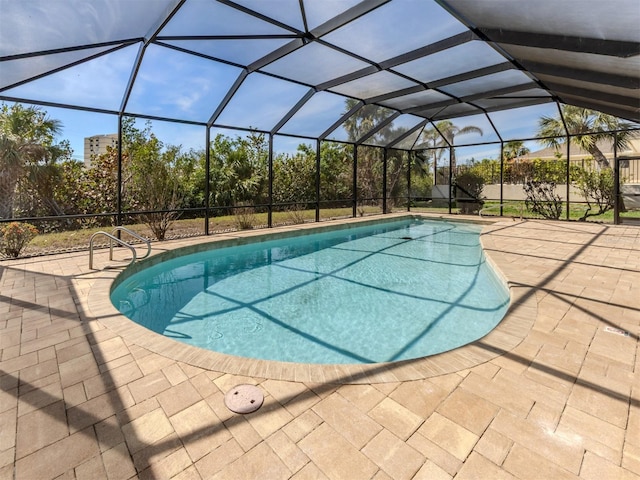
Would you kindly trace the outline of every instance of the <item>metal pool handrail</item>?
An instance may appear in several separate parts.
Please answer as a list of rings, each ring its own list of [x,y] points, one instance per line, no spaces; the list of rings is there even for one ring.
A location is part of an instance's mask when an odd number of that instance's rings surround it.
[[[146,243],[147,247],[147,252],[144,256],[140,257],[141,260],[149,256],[151,252],[151,245],[149,240],[130,230],[125,227],[121,226],[117,226],[112,230],[111,235],[112,237],[118,231],[122,231],[137,239]],[[113,246],[110,240],[110,255],[109,260],[113,260]]]
[[[147,253],[141,258],[145,258],[150,255],[151,251],[150,241],[147,239],[124,227],[115,227],[111,234],[104,231],[99,231],[93,234],[90,239],[89,269],[93,269],[93,261],[94,239],[99,235],[103,235],[109,238],[109,246],[110,250],[109,259],[111,262],[113,259],[113,242],[130,249],[132,253],[132,258],[128,265],[130,265],[137,260],[137,254],[135,248],[130,244],[113,235],[118,231],[123,231],[127,233],[131,236],[145,242],[147,245]]]
[[[100,235],[104,235],[110,239],[110,260],[112,260],[112,241],[114,241],[122,246],[130,249],[132,253],[132,258],[129,265],[136,261],[136,257],[137,259],[135,248],[129,244],[106,232],[102,231],[98,231],[91,236],[90,243],[89,269],[93,269],[93,242],[96,236]]]

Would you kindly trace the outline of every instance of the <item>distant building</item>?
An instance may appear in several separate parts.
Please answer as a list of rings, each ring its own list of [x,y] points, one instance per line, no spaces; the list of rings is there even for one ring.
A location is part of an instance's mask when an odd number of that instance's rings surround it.
[[[118,133],[114,134],[102,134],[84,138],[84,161],[85,167],[89,168],[91,165],[91,161],[93,157],[106,153],[108,147],[116,148],[118,143]]]
[[[514,160],[527,160],[540,159],[549,160],[561,157],[566,157],[566,144],[557,149],[551,147],[547,147],[518,157]],[[632,134],[628,141],[628,147],[624,150],[619,150],[616,154],[620,157],[637,159],[640,158],[640,130]],[[570,153],[571,159],[575,161],[591,158],[591,154],[583,149],[571,143],[570,146]],[[612,141],[604,139],[596,143],[598,147],[607,159],[611,161],[613,158],[613,148]]]
[[[620,175],[625,183],[629,183],[640,184],[640,132],[635,132],[629,139],[627,148],[617,152],[620,162]],[[512,163],[529,162],[535,159],[552,160],[559,158],[566,158],[567,151],[566,145],[557,150],[551,147],[547,147],[512,159]],[[595,168],[595,162],[592,158],[591,154],[583,149],[573,144],[570,144],[570,156],[572,164],[578,164],[585,168]],[[608,140],[602,140],[596,144],[603,154],[613,166],[613,161],[614,155],[612,142]]]

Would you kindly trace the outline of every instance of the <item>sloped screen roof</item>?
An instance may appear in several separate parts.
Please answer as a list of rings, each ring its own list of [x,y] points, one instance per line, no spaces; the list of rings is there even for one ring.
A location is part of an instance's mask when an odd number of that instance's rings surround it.
[[[593,0],[541,0],[534,2],[506,0],[217,0],[28,0],[0,0],[0,99],[221,127],[231,127],[323,139],[341,139],[340,126],[361,108],[374,109],[372,133],[392,125],[401,126],[389,146],[407,146],[406,140],[430,121],[467,117],[481,118],[495,133],[495,139],[507,139],[513,126],[500,112],[561,102],[597,110],[639,123],[640,117],[640,3],[636,0],[597,1]],[[369,131],[359,141],[372,137]]]

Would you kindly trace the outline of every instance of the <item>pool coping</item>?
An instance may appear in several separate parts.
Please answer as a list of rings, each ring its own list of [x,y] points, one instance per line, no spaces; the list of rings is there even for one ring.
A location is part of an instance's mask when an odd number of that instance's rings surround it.
[[[142,266],[157,262],[163,252],[171,258],[171,252],[185,246],[202,245],[203,250],[212,243],[242,244],[251,239],[269,240],[293,232],[301,234],[314,230],[346,225],[357,226],[372,222],[418,218],[469,222],[486,224],[479,238],[487,260],[509,288],[510,304],[502,321],[484,337],[469,344],[444,353],[416,359],[385,363],[359,364],[319,364],[297,363],[255,359],[224,354],[185,344],[151,331],[122,315],[109,300],[113,281],[122,270],[108,269],[98,271],[99,275],[88,292],[86,304],[89,316],[123,338],[127,343],[136,345],[171,359],[209,370],[237,375],[298,382],[349,384],[362,384],[396,382],[429,378],[468,369],[486,362],[513,349],[522,342],[532,328],[537,315],[537,304],[534,297],[513,285],[500,268],[500,255],[492,248],[491,229],[497,222],[493,220],[457,216],[435,215],[420,213],[400,213],[374,217],[353,218],[306,224],[272,228],[266,231],[262,230],[231,232],[208,237],[197,237],[187,240],[152,243],[152,255]]]

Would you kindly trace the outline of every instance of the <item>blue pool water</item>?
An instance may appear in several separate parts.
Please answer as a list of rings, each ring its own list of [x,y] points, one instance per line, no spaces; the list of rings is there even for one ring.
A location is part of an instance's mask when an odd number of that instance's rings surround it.
[[[479,243],[480,226],[440,221],[404,220],[224,248],[218,248],[165,261],[125,278],[112,292],[111,300],[123,314],[149,329],[182,342],[219,352],[254,358],[317,364],[386,362],[422,357],[450,350],[483,337],[495,327],[505,314],[509,300],[508,291],[486,262]]]

